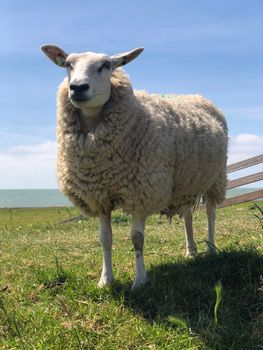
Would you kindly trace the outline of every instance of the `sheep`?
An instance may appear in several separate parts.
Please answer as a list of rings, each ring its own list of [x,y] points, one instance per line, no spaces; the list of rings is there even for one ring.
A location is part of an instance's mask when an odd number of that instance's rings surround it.
[[[193,238],[192,211],[202,194],[207,198],[207,206],[209,252],[215,252],[215,227],[216,205],[223,201],[226,189],[227,131],[227,126],[224,116],[210,101],[199,95],[180,95],[167,99],[141,91],[133,91],[130,80],[121,67],[136,58],[144,49],[139,48],[112,56],[90,52],[78,54],[68,54],[57,46],[45,45],[41,49],[55,64],[67,69],[67,76],[58,88],[57,103],[57,142],[58,146],[57,167],[57,178],[61,190],[83,214],[99,217],[99,239],[103,252],[103,263],[101,277],[98,284],[100,287],[113,282],[111,213],[116,208],[122,208],[124,212],[132,215],[131,238],[135,252],[135,277],[132,289],[142,286],[147,280],[143,253],[145,224],[146,218],[154,213],[161,213],[170,218],[177,214],[185,219],[186,254],[193,257],[196,253],[196,245]]]

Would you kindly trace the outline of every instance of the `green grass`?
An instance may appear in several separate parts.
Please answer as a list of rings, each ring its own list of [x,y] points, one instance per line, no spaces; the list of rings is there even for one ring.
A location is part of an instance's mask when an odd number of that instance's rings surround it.
[[[130,218],[118,211],[113,214],[114,243],[113,248],[114,269],[116,281],[113,286],[102,289],[97,288],[102,263],[101,250],[97,237],[97,219],[63,224],[58,222],[78,214],[73,210],[62,209],[0,210],[0,349],[94,349],[98,350],[127,349],[263,349],[263,232],[260,223],[249,208],[247,204],[218,210],[217,227],[217,239],[218,255],[212,256],[205,255],[207,234],[205,213],[199,210],[195,214],[195,224],[199,255],[196,259],[184,259],[185,245],[182,220],[176,219],[170,225],[165,218],[156,215],[148,219],[146,230],[145,251],[145,260],[150,283],[135,292],[130,292],[134,275],[134,254],[129,237]]]

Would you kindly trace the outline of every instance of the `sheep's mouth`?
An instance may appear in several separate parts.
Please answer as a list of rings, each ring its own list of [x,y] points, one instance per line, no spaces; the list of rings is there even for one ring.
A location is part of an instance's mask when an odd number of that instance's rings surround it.
[[[85,105],[90,102],[93,98],[93,96],[91,97],[81,95],[77,94],[79,95],[70,94],[70,96],[69,97],[73,105],[82,107],[84,105]]]
[[[71,102],[75,107],[80,108],[96,107],[104,105],[107,101],[109,97],[108,97],[103,94],[98,93],[90,96],[91,95],[85,94],[76,94],[70,93],[69,96]]]
[[[84,96],[80,96],[76,95],[78,96],[71,96],[71,99],[75,102],[86,102],[91,100],[93,98],[88,98]]]

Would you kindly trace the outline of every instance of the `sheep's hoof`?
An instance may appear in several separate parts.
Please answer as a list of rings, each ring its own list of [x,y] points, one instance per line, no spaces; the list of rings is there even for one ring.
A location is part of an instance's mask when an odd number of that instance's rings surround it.
[[[217,254],[217,249],[214,247],[210,247],[212,246],[208,247],[207,251],[209,255],[210,254],[213,255]]]
[[[100,282],[99,280],[98,286],[99,288],[103,288],[104,286],[112,284],[114,282],[114,278],[112,276],[111,278],[101,277]]]
[[[197,256],[197,250],[195,249],[190,249],[186,251],[186,255],[184,255],[188,258],[193,258]]]
[[[140,287],[146,284],[148,280],[147,277],[146,273],[144,276],[143,276],[139,279],[135,279],[135,280],[132,287],[132,291],[134,291]]]
[[[207,253],[210,254],[217,254],[218,249],[217,248],[215,245],[216,244],[211,243],[208,241],[206,241],[207,245]]]

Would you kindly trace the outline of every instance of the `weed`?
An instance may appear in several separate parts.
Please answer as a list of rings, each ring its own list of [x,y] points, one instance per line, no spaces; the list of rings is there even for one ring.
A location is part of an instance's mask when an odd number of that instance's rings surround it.
[[[121,224],[126,225],[131,223],[131,217],[123,214],[121,213],[115,213],[112,217],[112,223],[117,224]]]
[[[253,214],[255,218],[257,218],[261,226],[262,229],[263,227],[263,207],[262,207],[255,203],[252,204],[254,205],[251,205],[249,209],[254,211]]]
[[[12,336],[16,334],[18,337],[20,341],[20,343],[21,349],[25,349],[24,344],[19,327],[17,321],[15,317],[15,313],[11,314],[8,313],[3,301],[1,297],[0,300],[0,309],[3,312],[7,326],[9,334]]]
[[[42,268],[33,268],[34,273],[37,279],[38,284],[45,286],[47,288],[57,288],[61,286],[63,286],[64,283],[68,281],[70,274],[64,270],[64,269],[61,263],[59,262],[57,257],[55,257],[55,270],[51,270],[51,272],[47,272]]]
[[[215,323],[217,326],[218,322],[218,309],[221,302],[222,296],[222,286],[221,282],[218,282],[215,286],[216,297],[216,301],[214,309],[214,317]]]
[[[9,209],[9,218],[11,225],[12,228],[14,228],[14,216],[13,209]]]

